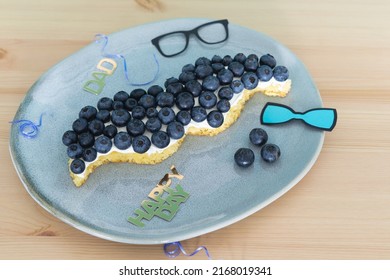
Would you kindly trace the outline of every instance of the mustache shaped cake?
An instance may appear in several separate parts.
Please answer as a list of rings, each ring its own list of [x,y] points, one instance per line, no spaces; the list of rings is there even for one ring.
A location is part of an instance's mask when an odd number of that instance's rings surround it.
[[[275,58],[269,54],[259,57],[255,54],[245,55],[240,53],[232,57],[228,55],[223,57],[216,55],[210,59],[203,57],[198,58],[194,64],[187,64],[183,66],[182,71],[178,78],[168,78],[164,85],[165,89],[157,84],[146,89],[138,88],[128,93],[124,91],[117,92],[112,98],[104,97],[99,100],[96,106],[86,106],[82,108],[77,119],[72,123],[72,129],[65,132],[62,138],[63,143],[67,146],[67,153],[69,157],[69,171],[74,183],[78,187],[85,183],[88,177],[98,166],[110,162],[126,162],[138,164],[156,164],[161,162],[177,151],[187,135],[197,135],[214,136],[229,128],[238,118],[246,102],[256,93],[260,92],[269,96],[285,97],[291,89],[291,83],[288,70],[285,66],[277,65]]]

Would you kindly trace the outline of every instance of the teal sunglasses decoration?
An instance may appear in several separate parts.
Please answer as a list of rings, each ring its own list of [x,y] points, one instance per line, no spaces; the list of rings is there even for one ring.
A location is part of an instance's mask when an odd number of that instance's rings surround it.
[[[296,112],[291,108],[285,105],[276,103],[268,102],[263,109],[260,116],[260,123],[267,125],[272,125],[284,123],[288,122],[292,120],[301,120],[306,124],[312,127],[323,130],[328,131],[332,131],[336,124],[337,120],[337,113],[336,109],[328,108],[317,108],[311,109],[305,112]]]

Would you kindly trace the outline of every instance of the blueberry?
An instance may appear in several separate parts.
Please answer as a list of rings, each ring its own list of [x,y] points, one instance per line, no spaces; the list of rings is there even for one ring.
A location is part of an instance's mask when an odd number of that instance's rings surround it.
[[[147,130],[153,133],[159,131],[161,129],[162,125],[161,121],[156,117],[155,117],[148,119],[145,125]]]
[[[179,111],[176,116],[176,120],[185,126],[186,125],[188,125],[191,121],[191,115],[189,111]]]
[[[151,144],[151,143],[148,137],[144,135],[142,135],[135,137],[133,140],[133,148],[136,153],[144,153],[150,148]]]
[[[116,135],[118,131],[116,127],[117,126],[115,126],[111,124],[107,126],[106,126],[103,131],[103,134],[111,139]]]
[[[233,61],[233,62],[229,64],[228,69],[232,72],[235,77],[240,77],[244,72],[244,65],[236,61]]]
[[[123,91],[120,91],[115,94],[113,99],[115,100],[113,101],[119,101],[124,102],[129,98],[129,94],[127,92]]]
[[[273,144],[267,144],[263,146],[261,150],[261,156],[263,160],[269,163],[275,162],[280,156],[281,154],[280,149],[277,145]]]
[[[70,167],[71,171],[75,174],[80,174],[84,172],[85,168],[85,164],[83,160],[79,159],[76,159],[71,162]]]
[[[184,84],[189,81],[191,80],[195,80],[196,78],[196,76],[194,72],[182,72],[179,76],[179,78],[180,82]]]
[[[222,99],[217,102],[217,107],[218,111],[222,112],[223,113],[228,112],[230,109],[230,102],[226,99]]]
[[[97,152],[102,153],[104,154],[109,152],[110,151],[112,146],[112,142],[111,139],[106,136],[103,135],[96,138],[94,146]]]
[[[183,72],[194,72],[195,70],[195,66],[192,64],[187,64],[183,66],[182,71]]]
[[[234,80],[230,85],[230,87],[233,91],[235,93],[240,93],[244,88],[244,84],[239,80]]]
[[[244,66],[246,71],[256,71],[256,70],[258,66],[258,60],[257,60],[254,58],[247,58],[245,61]]]
[[[169,136],[173,139],[179,139],[183,137],[185,132],[183,125],[181,123],[174,121],[170,123],[169,123],[167,127],[167,132]]]
[[[219,80],[218,78],[212,75],[210,76],[208,76],[203,80],[202,87],[206,90],[214,91],[219,88],[220,85]]]
[[[150,87],[149,87],[147,91],[147,93],[155,97],[156,97],[159,93],[164,91],[162,87],[158,85],[154,85]]]
[[[178,95],[176,98],[176,103],[177,107],[181,110],[189,110],[193,107],[195,103],[194,98],[192,94],[188,92],[183,92],[179,94]]]
[[[207,112],[205,108],[199,106],[195,106],[191,111],[191,115],[192,119],[196,122],[200,122],[204,121],[207,117]]]
[[[90,162],[94,161],[97,157],[97,151],[93,148],[88,148],[84,150],[83,155],[82,157],[84,161],[89,162]]]
[[[118,109],[120,110],[116,110],[112,111],[111,120],[114,125],[118,127],[124,127],[130,121],[131,117],[130,113],[127,110],[123,109]]]
[[[137,100],[133,98],[128,98],[125,103],[124,105],[125,109],[129,110],[127,111],[132,111],[134,107],[136,107],[138,104]]]
[[[146,115],[148,118],[157,117],[158,115],[158,110],[156,108],[152,107],[150,109],[149,107],[146,111]]]
[[[221,57],[218,55],[214,55],[211,60],[213,63],[222,63],[223,60],[222,57]]]
[[[90,121],[95,118],[97,113],[97,109],[95,107],[91,106],[84,106],[79,113],[79,118],[83,118],[87,120],[88,121]]]
[[[259,61],[259,59],[257,55],[255,54],[251,54],[247,56],[247,59],[255,59],[258,63]]]
[[[255,128],[253,129],[252,129],[249,135],[250,140],[252,144],[259,146],[261,146],[265,144],[268,140],[268,135],[265,130],[264,130],[260,128]]]
[[[88,126],[88,130],[93,134],[91,135],[97,136],[101,135],[103,132],[104,128],[104,124],[101,120],[95,119],[90,122]],[[112,111],[115,112],[117,111]]]
[[[222,61],[222,62],[224,66],[228,66],[233,60],[231,56],[229,55],[225,55]]]
[[[104,123],[109,122],[111,117],[110,115],[110,111],[106,110],[102,110],[98,111],[98,112],[96,116],[96,119],[102,121]]]
[[[230,84],[233,80],[233,76],[234,78],[233,72],[228,69],[223,69],[219,72],[218,72],[217,76],[220,82],[220,84],[225,85]]]
[[[241,148],[237,150],[234,156],[234,159],[237,164],[238,165],[242,167],[248,167],[253,164],[255,156],[253,151],[251,149],[247,148]]]
[[[154,97],[152,95],[146,94],[140,98],[139,102],[139,106],[140,105],[146,109],[157,106],[156,105],[156,102]]]
[[[146,113],[146,111],[144,107],[137,105],[139,106],[134,107],[132,111],[132,117],[136,119],[141,119],[141,120],[145,117]]]
[[[171,93],[166,92],[162,92],[161,94],[160,92],[156,98],[158,106],[163,107],[172,107],[174,104],[175,98],[173,94]]]
[[[219,91],[218,90],[218,95],[220,99],[225,99],[230,100],[232,99],[234,94],[232,89],[229,87],[221,87]]]
[[[142,96],[146,94],[146,91],[145,90],[141,88],[139,88],[132,90],[130,94],[130,98],[133,98],[138,101]]]
[[[132,140],[131,136],[127,133],[122,131],[115,135],[114,140],[114,144],[117,148],[121,150],[125,150],[129,148],[131,146]]]
[[[221,112],[214,110],[209,113],[207,117],[207,121],[210,126],[214,128],[220,127],[223,123],[224,122],[224,118]]]
[[[97,104],[97,108],[100,110],[110,110],[108,111],[112,110],[113,102],[112,98],[104,97],[100,99]]]
[[[126,127],[128,133],[133,137],[141,135],[145,132],[145,126],[142,120],[137,119],[134,119],[130,120]]]
[[[113,104],[112,109],[115,110],[123,109],[124,107],[124,103],[122,101],[116,100],[118,101],[114,101]]]
[[[196,80],[194,80],[187,82],[185,85],[186,91],[190,92],[194,97],[198,97],[200,94],[202,90],[202,87],[200,83]]]
[[[162,149],[168,146],[170,142],[170,138],[168,134],[166,132],[162,131],[158,131],[158,132],[153,133],[151,138],[151,142],[158,148]]]
[[[83,150],[83,149],[79,143],[72,143],[74,144],[70,144],[67,149],[67,154],[70,158],[74,159],[76,158],[80,158],[82,156]]]
[[[200,65],[195,68],[195,73],[197,77],[197,78],[202,79],[213,74],[213,68],[209,65]]]
[[[165,82],[164,85],[166,89],[170,84],[172,84],[180,82],[177,78],[171,77],[172,78],[168,78]]]
[[[271,55],[269,54],[265,54],[267,55],[264,55],[260,57],[260,61],[259,62],[260,66],[262,65],[266,65],[272,68],[270,69],[272,69],[276,66],[276,62],[275,58]]]
[[[256,74],[259,79],[259,80],[264,82],[268,81],[272,78],[273,74],[273,72],[270,66],[266,65],[262,65],[256,70]]]
[[[209,91],[203,91],[199,97],[199,103],[203,108],[208,109],[212,108],[216,105],[217,101],[217,97],[216,96],[213,92]]]
[[[163,124],[167,124],[171,122],[175,119],[175,114],[173,110],[171,108],[167,107],[163,107],[159,112],[158,117]]]
[[[275,79],[276,80],[280,82],[286,81],[288,79],[289,75],[288,69],[284,66],[276,66],[273,70],[273,76]]]
[[[258,78],[254,72],[247,72],[242,76],[241,80],[243,83],[245,88],[249,90],[256,88],[258,84]]]
[[[72,129],[78,134],[83,133],[81,132],[86,132],[88,129],[88,122],[87,120],[83,118],[80,118],[75,121],[74,121],[72,125]]]
[[[211,65],[211,61],[207,58],[205,57],[202,57],[198,58],[195,62],[195,66],[204,65]]]
[[[210,66],[213,68],[213,72],[216,73],[217,73],[223,69],[225,69],[223,64],[221,63],[214,63]]]
[[[64,133],[62,137],[62,141],[64,145],[69,146],[71,144],[76,143],[78,138],[77,137],[77,133],[71,130],[69,130]]]
[[[175,83],[168,85],[167,89],[166,87],[166,92],[172,93],[174,96],[178,96],[176,95],[183,91],[184,87],[179,81],[178,83]]]
[[[85,148],[92,147],[94,143],[95,139],[94,135],[92,133],[88,132],[83,132],[85,133],[80,134],[78,138],[78,141],[81,147]]]
[[[246,56],[242,53],[239,53],[235,55],[233,60],[238,62],[242,64],[244,64],[245,60],[246,60]]]

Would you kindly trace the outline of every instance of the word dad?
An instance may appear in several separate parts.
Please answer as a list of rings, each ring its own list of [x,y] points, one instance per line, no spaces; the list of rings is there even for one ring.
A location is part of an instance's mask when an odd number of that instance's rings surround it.
[[[103,90],[105,86],[105,78],[112,75],[117,67],[117,63],[112,59],[106,58],[102,58],[99,62],[96,67],[97,69],[102,71],[94,71],[92,74],[93,79],[88,81],[84,84],[83,89],[88,92],[92,93],[96,95],[100,94]]]

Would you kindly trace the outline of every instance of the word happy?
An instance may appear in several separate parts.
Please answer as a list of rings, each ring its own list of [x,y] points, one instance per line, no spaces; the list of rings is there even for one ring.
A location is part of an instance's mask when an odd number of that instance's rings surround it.
[[[156,216],[167,221],[171,221],[178,211],[180,204],[185,202],[189,198],[189,193],[184,191],[181,185],[177,184],[175,188],[171,188],[172,180],[174,179],[181,180],[185,177],[183,175],[179,174],[174,166],[171,167],[171,173],[167,173],[160,181],[153,190],[149,193],[148,198],[150,199],[142,201],[141,208],[134,210],[135,217],[129,217],[128,221],[134,225],[140,227],[144,227],[145,225],[142,220],[150,221],[154,216]]]

